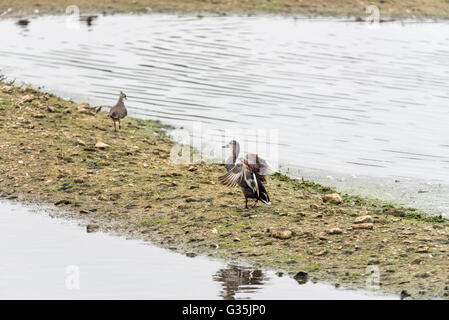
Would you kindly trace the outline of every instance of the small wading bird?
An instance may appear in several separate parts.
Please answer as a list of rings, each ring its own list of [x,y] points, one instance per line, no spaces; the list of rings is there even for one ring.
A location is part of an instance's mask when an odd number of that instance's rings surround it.
[[[109,107],[110,111],[108,115],[113,121],[114,125],[114,130],[117,131],[116,126],[116,122],[118,122],[119,128],[120,130],[121,128],[121,120],[123,120],[127,115],[127,110],[123,101],[127,99],[126,93],[120,92],[120,96],[118,101],[115,106],[111,107]],[[97,114],[103,107],[108,107],[106,106],[101,106],[96,110]]]
[[[222,148],[232,148],[232,155],[226,161],[226,168],[228,172],[219,178],[220,182],[228,186],[240,185],[245,198],[245,208],[248,209],[248,199],[256,199],[253,207],[260,201],[266,204],[271,204],[268,194],[263,184],[266,182],[265,176],[276,172],[270,164],[256,154],[246,154],[244,157],[238,158],[240,150],[240,146],[238,142],[233,140]]]

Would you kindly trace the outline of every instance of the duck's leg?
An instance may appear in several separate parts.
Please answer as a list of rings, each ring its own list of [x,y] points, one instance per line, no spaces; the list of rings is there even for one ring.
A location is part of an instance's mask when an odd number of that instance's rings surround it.
[[[113,120],[114,126],[114,131],[116,132],[117,131],[116,126],[116,122],[117,121]]]
[[[245,196],[245,209],[248,209],[248,204],[247,206],[248,200]]]
[[[119,126],[119,131],[121,128],[121,120],[120,119],[118,120]]]
[[[253,208],[256,207],[258,200],[257,198],[254,203]]]

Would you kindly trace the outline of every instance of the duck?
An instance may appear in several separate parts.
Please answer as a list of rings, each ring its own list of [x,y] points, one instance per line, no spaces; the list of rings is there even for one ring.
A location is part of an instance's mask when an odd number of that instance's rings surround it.
[[[89,15],[87,16],[80,16],[80,21],[85,21],[88,26],[91,26],[93,21],[98,18],[98,15]]]
[[[127,98],[126,94],[121,91],[120,94],[119,99],[115,106],[111,107],[110,106],[110,111],[108,115],[108,117],[112,119],[114,124],[114,130],[117,131],[116,124],[118,121],[119,129],[121,129],[121,120],[123,120],[127,115],[127,109],[123,101],[128,99]],[[98,113],[105,106],[101,106],[97,108],[96,112]]]
[[[245,209],[248,209],[248,199],[255,199],[253,207],[256,207],[258,200],[265,204],[270,205],[271,203],[268,193],[263,185],[266,181],[265,176],[276,172],[270,164],[256,154],[249,153],[244,156],[239,158],[240,146],[236,140],[232,140],[227,144],[222,147],[225,148],[232,148],[232,154],[226,161],[225,165],[227,173],[219,177],[219,181],[226,186],[232,186],[239,185],[245,198]]]

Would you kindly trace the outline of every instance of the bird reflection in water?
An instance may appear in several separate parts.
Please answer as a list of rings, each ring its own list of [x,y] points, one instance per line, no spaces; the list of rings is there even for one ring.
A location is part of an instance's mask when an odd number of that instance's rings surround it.
[[[237,293],[251,293],[257,291],[269,278],[260,270],[247,267],[243,267],[232,265],[228,265],[227,268],[220,269],[213,277],[214,280],[222,283],[222,290],[220,294],[221,297],[226,300],[234,300]]]
[[[84,22],[88,25],[87,26],[91,27],[93,23],[94,20],[98,18],[98,16],[96,15],[89,15],[85,16],[80,16],[80,21]]]

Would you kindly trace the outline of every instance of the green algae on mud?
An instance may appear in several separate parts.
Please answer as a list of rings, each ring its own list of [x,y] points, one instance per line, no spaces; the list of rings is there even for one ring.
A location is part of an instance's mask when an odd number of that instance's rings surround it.
[[[449,293],[449,221],[440,217],[429,217],[412,209],[401,208],[379,201],[343,194],[340,205],[323,201],[323,195],[335,192],[330,188],[307,181],[298,181],[277,173],[268,179],[267,188],[273,204],[269,206],[261,205],[246,211],[240,189],[221,186],[217,179],[225,170],[221,164],[196,163],[177,165],[170,162],[170,152],[175,144],[165,134],[166,127],[160,122],[130,118],[123,122],[121,131],[114,133],[112,123],[104,113],[96,114],[88,104],[77,104],[30,88],[22,89],[0,82],[0,193],[3,197],[56,205],[63,215],[79,219],[89,224],[91,230],[101,229],[152,241],[168,248],[191,254],[200,254],[240,261],[276,269],[293,275],[298,274],[352,288],[365,288],[374,267],[380,273],[380,292],[399,294],[404,291],[416,298],[447,297]],[[365,226],[354,222],[370,215]],[[96,148],[98,142],[106,143],[108,147]],[[304,277],[298,276],[298,282],[302,282]]]

